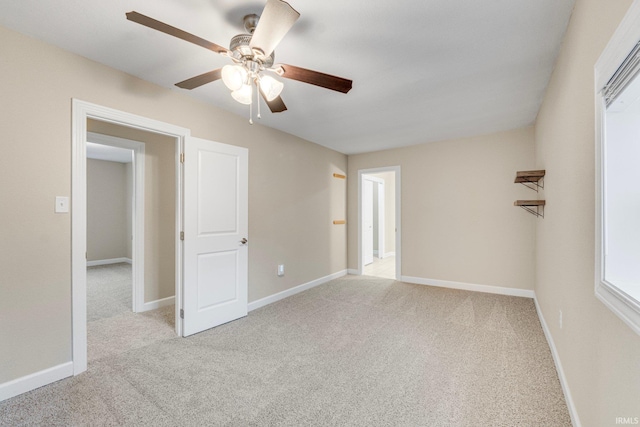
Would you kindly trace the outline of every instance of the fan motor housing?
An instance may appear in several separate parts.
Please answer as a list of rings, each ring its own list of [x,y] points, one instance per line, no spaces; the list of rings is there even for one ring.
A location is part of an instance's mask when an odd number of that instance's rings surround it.
[[[273,51],[270,56],[266,56],[259,51],[255,51],[250,47],[250,43],[252,36],[251,34],[238,34],[231,39],[230,46],[229,48],[232,53],[233,58],[239,61],[245,59],[249,59],[260,62],[266,69],[273,65],[275,56]]]

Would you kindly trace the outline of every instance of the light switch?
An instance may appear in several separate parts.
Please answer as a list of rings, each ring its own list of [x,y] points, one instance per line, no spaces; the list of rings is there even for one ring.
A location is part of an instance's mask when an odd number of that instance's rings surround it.
[[[55,199],[55,213],[68,213],[69,211],[69,197],[61,196],[57,196]]]
[[[284,276],[284,266],[283,264],[279,264],[277,270],[277,275],[280,276]]]

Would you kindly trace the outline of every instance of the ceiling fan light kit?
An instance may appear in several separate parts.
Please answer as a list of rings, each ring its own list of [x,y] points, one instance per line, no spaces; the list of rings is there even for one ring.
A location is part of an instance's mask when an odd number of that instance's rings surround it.
[[[260,90],[267,101],[272,101],[280,95],[284,87],[284,84],[270,76],[266,75],[260,77],[259,84]]]
[[[254,14],[246,15],[243,20],[245,29],[248,33],[234,36],[231,40],[229,50],[199,37],[134,11],[125,14],[128,20],[195,44],[230,58],[235,63],[180,82],[176,86],[190,90],[220,79],[231,92],[232,97],[240,103],[250,106],[250,123],[252,123],[253,88],[255,85],[258,111],[257,117],[260,118],[260,105],[258,97],[261,95],[273,113],[281,112],[287,109],[280,96],[285,84],[263,72],[269,71],[283,78],[295,80],[344,93],[348,93],[352,86],[351,80],[285,64],[274,65],[274,50],[301,15],[284,0],[268,0],[261,16]]]
[[[243,67],[236,65],[225,65],[222,69],[221,75],[224,84],[232,91],[240,89],[242,85],[247,83],[249,77],[247,71]]]
[[[245,105],[249,105],[252,103],[252,99],[253,89],[252,85],[244,84],[239,89],[232,91],[231,95],[234,99],[240,103]]]

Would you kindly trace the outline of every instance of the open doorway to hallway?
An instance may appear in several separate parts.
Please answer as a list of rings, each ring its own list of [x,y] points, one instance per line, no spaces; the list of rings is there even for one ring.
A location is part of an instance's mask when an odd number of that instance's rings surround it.
[[[174,241],[175,227],[175,138],[169,137],[88,118],[87,123],[86,167],[87,193],[87,261],[86,282],[87,360],[89,364],[164,339],[174,337],[175,249]]]
[[[133,207],[135,195],[134,180],[134,149],[104,144],[96,141],[106,142],[99,136],[91,133],[87,138],[87,311],[89,322],[113,316],[121,312],[136,311],[135,302],[135,279],[132,274],[133,254],[133,233],[134,211]]]
[[[399,168],[392,167],[359,171],[360,217],[359,225],[360,243],[360,274],[394,279],[399,278],[399,258],[397,249],[399,240],[397,230],[399,230]]]

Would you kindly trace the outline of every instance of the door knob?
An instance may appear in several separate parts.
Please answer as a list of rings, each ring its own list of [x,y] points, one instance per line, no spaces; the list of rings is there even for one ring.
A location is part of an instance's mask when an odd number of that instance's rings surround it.
[[[240,242],[241,244],[246,245],[248,241],[246,238],[243,238]]]

